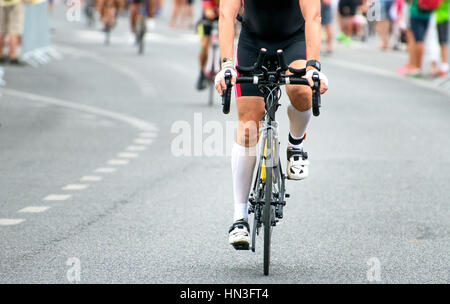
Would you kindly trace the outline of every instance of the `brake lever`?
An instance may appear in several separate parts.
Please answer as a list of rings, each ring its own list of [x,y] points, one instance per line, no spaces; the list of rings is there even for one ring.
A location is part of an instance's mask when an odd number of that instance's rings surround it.
[[[319,116],[320,114],[321,101],[320,86],[320,77],[318,73],[316,72],[314,72],[312,76],[312,79],[314,83],[313,92],[313,107],[312,105],[313,115],[315,116]]]
[[[222,99],[222,103],[223,109],[222,109],[224,114],[228,114],[230,112],[231,96],[231,90],[232,86],[231,82],[232,76],[231,72],[228,69],[225,73],[224,77],[225,83],[227,87],[223,92]]]

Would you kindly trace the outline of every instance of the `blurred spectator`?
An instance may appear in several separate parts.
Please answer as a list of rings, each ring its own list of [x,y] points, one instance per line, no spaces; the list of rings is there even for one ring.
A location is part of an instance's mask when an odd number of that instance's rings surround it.
[[[389,39],[392,28],[392,24],[391,9],[394,2],[393,0],[378,0],[380,4],[380,19],[377,23],[376,28],[378,34],[381,40],[381,47],[380,45],[381,50],[385,50],[389,49]]]
[[[337,40],[345,43],[350,44],[353,31],[353,26],[354,16],[356,15],[356,11],[358,4],[358,0],[339,0],[338,7],[339,17],[339,21],[341,32],[337,35]]]
[[[326,54],[330,54],[332,53],[333,41],[333,19],[332,4],[332,0],[321,0],[321,9],[322,25],[324,26],[326,34]]]
[[[54,7],[54,0],[48,0],[48,10],[49,16],[52,16],[53,15]]]
[[[175,28],[177,24],[177,21],[178,17],[182,15],[184,7],[185,7],[187,0],[173,0],[172,16],[171,17],[170,26],[171,28]]]
[[[400,50],[402,43],[406,42],[406,28],[407,28],[404,16],[404,0],[394,0],[393,4],[390,11],[390,15],[392,23],[392,35],[393,41],[392,48],[395,50]]]
[[[21,65],[18,59],[18,54],[17,50],[20,44],[20,41],[23,30],[24,18],[24,5],[22,0],[0,0],[0,63],[4,63],[7,59],[4,55],[5,40],[8,38],[9,59],[9,63],[15,65]]]
[[[403,2],[402,17],[405,29],[404,34],[405,32],[405,37],[408,55],[408,62],[402,66],[397,69],[397,73],[402,74],[407,74],[414,70],[415,70],[415,65],[413,60],[414,58],[414,51],[415,41],[414,36],[411,29],[410,22],[411,0],[407,0]]]
[[[412,56],[411,60],[412,66],[408,74],[412,76],[421,76],[422,62],[424,51],[424,40],[425,34],[427,30],[431,15],[432,11],[426,11],[418,8],[418,0],[411,0],[410,13],[410,28],[413,34],[413,40],[408,42],[411,48],[410,56]]]
[[[190,28],[193,28],[194,24],[193,19],[193,4],[194,0],[187,0],[183,8],[183,24],[188,24],[186,25]]]
[[[449,25],[449,11],[450,7],[449,6],[450,0],[444,0],[436,11],[436,18],[438,33],[438,37],[440,46],[441,56],[441,61],[438,72],[438,76],[444,76],[449,73],[448,50],[448,41],[449,35],[448,31]]]

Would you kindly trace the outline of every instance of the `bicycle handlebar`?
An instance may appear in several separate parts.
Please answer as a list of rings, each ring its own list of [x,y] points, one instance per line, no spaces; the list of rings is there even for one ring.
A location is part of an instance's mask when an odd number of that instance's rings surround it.
[[[266,68],[263,65],[267,50],[263,48],[260,52],[256,63],[251,67],[245,67],[237,66],[236,69],[246,76],[238,76],[236,79],[236,84],[272,85],[309,85],[308,79],[301,77],[306,74],[306,69],[294,69],[287,66],[284,59],[283,50],[277,50],[278,64],[277,72],[268,72]],[[313,106],[312,108],[314,116],[319,116],[321,104],[320,83],[319,75],[315,72],[312,77],[314,83],[312,96]],[[228,114],[230,110],[231,96],[231,80],[232,76],[230,71],[225,71],[225,82],[227,86],[223,93],[222,98],[223,113]],[[288,70],[294,74],[288,75],[284,74]],[[263,73],[256,73],[259,69]]]

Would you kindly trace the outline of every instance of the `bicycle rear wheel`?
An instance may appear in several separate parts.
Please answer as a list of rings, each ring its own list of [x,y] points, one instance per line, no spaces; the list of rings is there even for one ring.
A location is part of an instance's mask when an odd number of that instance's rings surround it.
[[[266,176],[265,187],[263,216],[264,234],[264,275],[269,275],[270,259],[271,236],[272,234],[272,208],[271,201],[272,203],[273,179],[273,163],[272,159],[273,155],[273,148],[272,133],[270,129],[267,133],[267,147],[266,151],[267,154],[265,164],[266,162]]]

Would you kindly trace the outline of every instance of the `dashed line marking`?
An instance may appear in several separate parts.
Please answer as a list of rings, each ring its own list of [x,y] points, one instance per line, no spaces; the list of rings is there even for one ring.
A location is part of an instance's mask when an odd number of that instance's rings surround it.
[[[108,161],[108,164],[111,165],[125,165],[129,163],[129,160],[125,159],[112,159]]]
[[[62,201],[70,199],[73,196],[69,194],[52,194],[50,195],[49,195],[42,200],[47,201]]]
[[[128,146],[126,150],[129,151],[144,151],[148,148],[144,146]]]
[[[89,186],[86,184],[70,184],[66,186],[62,189],[65,190],[83,190],[87,188]]]
[[[138,138],[134,140],[134,143],[144,145],[150,145],[153,141],[152,139],[148,139]]]
[[[92,182],[96,181],[100,181],[104,178],[101,176],[84,176],[79,180],[82,181]]]
[[[99,168],[94,171],[94,172],[99,173],[111,173],[116,171],[117,169],[115,168],[105,167],[103,168]]]
[[[18,212],[25,213],[40,213],[45,211],[49,209],[51,207],[47,206],[28,206],[30,207],[26,207],[18,211]]]
[[[19,224],[25,221],[25,219],[0,219],[0,226],[4,226],[15,225]]]
[[[138,157],[138,153],[122,152],[124,153],[120,153],[119,152],[118,157],[125,158],[134,158]]]

